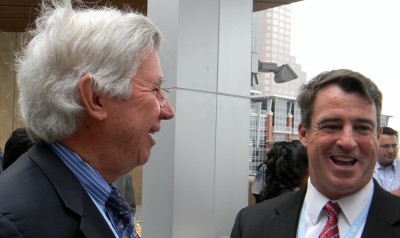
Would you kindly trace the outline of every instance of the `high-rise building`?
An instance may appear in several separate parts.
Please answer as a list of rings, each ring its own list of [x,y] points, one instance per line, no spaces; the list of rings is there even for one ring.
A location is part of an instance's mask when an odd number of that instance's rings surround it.
[[[254,174],[259,164],[265,159],[265,155],[270,145],[276,141],[298,139],[297,126],[300,121],[300,111],[296,102],[299,87],[306,82],[306,73],[301,70],[301,66],[296,62],[296,58],[290,54],[291,28],[291,5],[285,5],[253,13],[253,50],[261,62],[274,63],[278,65],[288,64],[295,72],[298,76],[298,79],[283,83],[275,83],[273,73],[261,73],[257,74],[258,84],[253,81],[251,95],[252,93],[250,140],[250,165],[249,170],[251,174]]]
[[[299,77],[293,81],[277,84],[273,79],[275,74],[271,73],[259,73],[258,78],[259,84],[253,86],[253,90],[258,92],[262,95],[277,95],[296,98],[299,86],[306,82],[306,73],[301,70],[301,66],[296,63],[296,58],[290,55],[291,27],[291,5],[285,5],[253,13],[253,51],[257,53],[259,60],[263,62],[274,63],[279,65],[284,64],[289,64]]]

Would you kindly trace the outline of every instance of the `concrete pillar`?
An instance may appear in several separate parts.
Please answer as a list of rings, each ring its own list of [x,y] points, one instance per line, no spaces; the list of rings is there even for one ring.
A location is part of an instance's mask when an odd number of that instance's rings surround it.
[[[237,211],[248,204],[248,180],[250,109],[251,48],[252,40],[252,0],[161,0],[148,0],[148,15],[160,28],[164,35],[165,40],[160,56],[167,87],[173,88],[170,101],[175,108],[176,116],[172,121],[163,122],[161,132],[156,134],[157,144],[153,150],[150,160],[143,169],[142,233],[144,237],[182,238],[229,237]]]

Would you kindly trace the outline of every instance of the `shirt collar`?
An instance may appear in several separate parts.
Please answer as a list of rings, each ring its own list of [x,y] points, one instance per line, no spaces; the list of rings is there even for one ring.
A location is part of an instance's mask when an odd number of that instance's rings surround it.
[[[349,225],[353,224],[354,221],[360,213],[365,205],[373,195],[373,188],[374,186],[372,180],[358,192],[350,196],[337,200],[332,200],[339,204],[346,219]],[[318,190],[314,187],[309,178],[306,196],[305,198],[306,210],[309,215],[311,222],[315,225],[323,217],[321,212],[324,206],[330,199],[321,194]]]
[[[399,165],[400,161],[399,159],[395,159],[392,164],[385,167],[383,167],[378,163],[380,162],[376,161],[375,169],[379,169],[378,170],[380,169],[385,170],[385,169],[393,166],[393,170],[396,170]]]
[[[55,152],[58,157],[63,161],[72,172],[82,185],[95,201],[103,205],[104,205],[106,201],[111,193],[111,187],[104,179],[96,170],[84,161],[75,153],[69,149],[58,142],[53,142],[55,143],[50,144],[51,149]]]
[[[394,170],[398,169],[399,164],[400,160],[396,158],[393,163],[394,169]]]

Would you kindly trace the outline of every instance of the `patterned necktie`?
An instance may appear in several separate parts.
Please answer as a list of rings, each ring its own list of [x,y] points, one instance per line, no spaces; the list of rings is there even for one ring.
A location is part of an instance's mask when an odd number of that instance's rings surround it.
[[[114,224],[116,231],[120,238],[138,238],[138,237],[135,231],[134,221],[133,216],[130,210],[127,202],[118,189],[112,186],[112,191],[110,195],[105,204],[106,206],[112,214],[112,220]]]
[[[340,237],[339,233],[338,222],[338,215],[341,210],[340,206],[335,202],[330,201],[325,204],[324,209],[328,215],[328,219],[323,229],[319,235],[319,238],[338,238]]]

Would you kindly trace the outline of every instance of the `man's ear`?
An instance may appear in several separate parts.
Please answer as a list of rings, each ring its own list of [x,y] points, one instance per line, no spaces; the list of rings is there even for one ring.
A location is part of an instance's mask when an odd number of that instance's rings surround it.
[[[378,133],[377,138],[378,139],[379,139],[382,133],[383,129],[380,125],[379,127]],[[396,139],[397,139],[397,138],[396,137]]]
[[[301,122],[298,126],[299,138],[301,143],[305,146],[307,146],[308,141],[307,136],[307,132],[303,124]]]
[[[101,95],[95,92],[94,93],[93,84],[93,76],[90,74],[85,74],[79,81],[78,87],[79,95],[81,103],[85,110],[88,115],[94,119],[99,121],[103,120],[107,118],[107,113],[104,107],[103,101],[104,99],[104,95]]]

